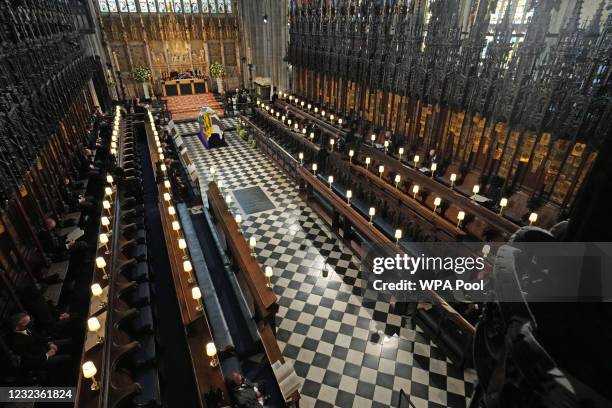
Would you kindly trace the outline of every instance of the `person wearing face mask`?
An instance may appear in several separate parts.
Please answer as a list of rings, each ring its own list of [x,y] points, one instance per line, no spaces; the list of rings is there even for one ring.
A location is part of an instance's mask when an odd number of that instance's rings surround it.
[[[32,324],[31,316],[24,312],[20,312],[12,315],[9,320],[10,326],[12,330],[8,337],[10,346],[14,353],[20,356],[25,365],[32,369],[43,369],[49,371],[53,374],[57,374],[57,377],[50,375],[54,382],[60,383],[66,379],[66,373],[72,363],[72,358],[64,352],[69,346],[70,340],[58,340],[52,341],[48,338],[40,334]]]

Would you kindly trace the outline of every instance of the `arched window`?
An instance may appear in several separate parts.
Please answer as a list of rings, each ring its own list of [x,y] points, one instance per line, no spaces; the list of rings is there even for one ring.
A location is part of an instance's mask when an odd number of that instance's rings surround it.
[[[106,0],[98,0],[98,4],[99,6],[100,12],[105,13],[109,12],[109,9]]]
[[[107,1],[109,12],[118,12],[118,10],[117,5],[115,0],[109,0]]]

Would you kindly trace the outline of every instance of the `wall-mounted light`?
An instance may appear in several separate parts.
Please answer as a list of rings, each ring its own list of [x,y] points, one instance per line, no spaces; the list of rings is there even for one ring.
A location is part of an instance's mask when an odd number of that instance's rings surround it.
[[[266,24],[268,23],[268,17],[266,13],[263,17],[263,21],[265,25]]]

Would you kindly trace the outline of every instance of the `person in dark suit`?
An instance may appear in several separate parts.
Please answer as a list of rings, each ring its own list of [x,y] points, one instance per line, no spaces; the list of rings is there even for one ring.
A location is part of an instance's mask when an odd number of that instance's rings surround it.
[[[229,381],[231,396],[233,400],[238,408],[258,408],[267,407],[264,404],[264,394],[258,389],[257,385],[251,382],[243,376],[240,372],[235,371],[230,374]]]
[[[42,335],[33,327],[31,318],[27,313],[19,312],[11,316],[9,320],[12,331],[8,336],[9,343],[12,350],[21,357],[23,362],[28,365],[30,369],[41,369],[50,371],[58,376],[48,376],[58,385],[66,381],[67,370],[71,366],[72,360],[70,356],[64,353],[65,349],[69,348],[70,340],[68,339],[53,341]]]

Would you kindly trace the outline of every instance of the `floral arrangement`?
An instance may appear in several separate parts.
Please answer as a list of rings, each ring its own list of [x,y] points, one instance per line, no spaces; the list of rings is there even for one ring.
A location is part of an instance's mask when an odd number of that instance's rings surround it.
[[[151,71],[148,67],[140,66],[138,67],[137,67],[133,70],[132,75],[133,79],[138,82],[145,82],[151,80],[152,76]]]
[[[218,62],[214,62],[210,67],[209,71],[212,78],[221,78],[225,75],[225,71],[223,66],[222,64]]]

